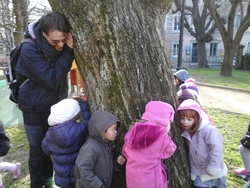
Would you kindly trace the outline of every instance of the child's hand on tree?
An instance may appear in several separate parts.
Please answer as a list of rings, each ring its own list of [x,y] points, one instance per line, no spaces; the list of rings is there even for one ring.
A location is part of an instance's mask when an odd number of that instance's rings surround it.
[[[121,156],[118,156],[117,160],[118,164],[122,165],[126,162],[126,158],[124,156],[120,155]]]

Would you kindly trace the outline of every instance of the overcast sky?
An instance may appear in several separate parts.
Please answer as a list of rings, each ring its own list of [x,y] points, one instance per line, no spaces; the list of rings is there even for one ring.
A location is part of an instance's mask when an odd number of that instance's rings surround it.
[[[31,0],[30,3],[31,1],[31,6],[34,6],[37,2],[37,5],[39,5],[42,4],[40,5],[46,6],[50,8],[50,6],[48,0]]]

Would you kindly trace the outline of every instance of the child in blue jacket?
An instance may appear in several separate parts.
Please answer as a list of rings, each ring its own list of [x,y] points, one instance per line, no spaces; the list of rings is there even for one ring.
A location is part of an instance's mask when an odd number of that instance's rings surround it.
[[[79,104],[77,100],[71,99],[64,99],[51,107],[51,112],[48,118],[48,122],[50,126],[42,143],[43,150],[47,155],[51,155],[53,162],[53,168],[55,172],[55,184],[61,188],[74,188],[75,184],[74,171],[76,158],[81,147],[83,145],[88,134],[88,124],[82,121],[82,112]],[[86,117],[90,117],[88,109],[85,111]],[[86,118],[85,121],[89,121]]]

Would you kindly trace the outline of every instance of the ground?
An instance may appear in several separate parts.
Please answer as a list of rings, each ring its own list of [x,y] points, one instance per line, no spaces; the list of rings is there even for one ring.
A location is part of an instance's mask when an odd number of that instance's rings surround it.
[[[222,109],[223,110],[242,114],[249,115],[250,115],[250,109],[249,111],[250,103],[250,91],[243,90],[237,89],[232,89],[204,84],[197,83],[200,93],[202,100],[202,105],[214,108]]]

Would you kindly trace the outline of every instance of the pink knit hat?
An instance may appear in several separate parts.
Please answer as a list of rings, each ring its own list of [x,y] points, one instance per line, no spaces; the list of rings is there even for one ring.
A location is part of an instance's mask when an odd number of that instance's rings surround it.
[[[146,104],[145,111],[141,118],[142,119],[150,121],[154,123],[159,124],[166,127],[169,123],[169,121],[173,121],[174,117],[174,110],[172,106],[167,103],[160,101],[152,101]]]

